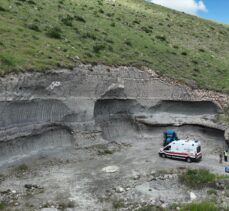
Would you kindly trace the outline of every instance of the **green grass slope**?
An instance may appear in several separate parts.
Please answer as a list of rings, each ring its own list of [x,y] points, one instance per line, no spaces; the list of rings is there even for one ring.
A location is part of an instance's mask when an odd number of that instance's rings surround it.
[[[132,65],[144,65],[154,69],[160,73],[178,80],[195,83],[202,88],[212,89],[229,93],[229,27],[192,16],[177,12],[139,0],[25,0],[0,0],[0,71],[2,75],[12,72],[32,70],[42,71],[52,68],[66,66],[73,66],[79,62]]]

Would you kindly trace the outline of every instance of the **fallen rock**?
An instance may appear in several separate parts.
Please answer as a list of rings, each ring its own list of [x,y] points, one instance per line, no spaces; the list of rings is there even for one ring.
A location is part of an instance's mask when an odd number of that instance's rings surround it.
[[[226,141],[229,143],[229,129],[228,127],[225,131],[224,136]]]
[[[135,181],[136,180],[140,179],[141,175],[137,172],[134,172],[132,177]]]
[[[119,167],[117,166],[109,166],[102,168],[102,172],[103,171],[107,173],[113,173],[118,171],[119,169]]]
[[[157,175],[156,174],[156,171],[152,170],[150,174],[153,176]]]
[[[162,203],[161,207],[164,209],[168,206],[166,205],[168,204]]]
[[[163,176],[159,176],[157,179],[163,180],[167,179]]]
[[[192,201],[196,199],[198,197],[192,192],[190,192],[190,200]]]
[[[121,193],[125,191],[125,189],[123,187],[119,186],[115,188],[115,190],[117,193]]]
[[[41,211],[58,211],[58,209],[54,208],[42,208]]]
[[[158,180],[155,178],[157,177],[152,176],[154,177],[150,177],[148,181],[149,182]]]
[[[30,184],[26,184],[23,186],[27,189],[41,189],[43,188],[37,185]]]

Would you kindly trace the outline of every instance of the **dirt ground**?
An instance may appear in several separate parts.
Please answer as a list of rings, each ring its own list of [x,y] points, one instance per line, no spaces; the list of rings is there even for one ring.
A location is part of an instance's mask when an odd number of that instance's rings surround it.
[[[162,142],[162,133],[165,128],[160,128],[150,133],[141,134],[142,138],[125,139],[104,145],[98,145],[82,149],[78,148],[53,149],[52,151],[45,151],[41,154],[31,157],[9,167],[1,169],[1,173],[4,177],[0,184],[1,191],[5,191],[9,189],[16,192],[17,198],[11,196],[10,203],[11,209],[28,210],[39,210],[43,207],[54,207],[58,208],[70,206],[69,210],[112,210],[114,202],[118,200],[123,200],[129,203],[129,207],[139,203],[154,203],[163,202],[163,204],[170,204],[176,202],[190,202],[189,194],[191,190],[179,184],[176,173],[177,169],[190,168],[207,168],[218,174],[224,174],[224,169],[225,163],[219,165],[219,151],[225,147],[224,140],[220,133],[211,133],[199,127],[184,127],[182,128],[175,128],[180,137],[186,137],[192,135],[195,131],[195,137],[202,142],[203,157],[202,161],[198,163],[187,163],[183,161],[159,158],[158,152]],[[193,191],[200,199],[204,198],[207,190]],[[103,167],[114,166],[116,171],[111,173],[103,171]],[[25,188],[25,184],[31,184],[36,185],[40,188],[29,189]],[[14,167],[23,164],[27,166],[25,170]],[[160,177],[160,175],[168,175],[166,179]],[[6,196],[2,193],[0,197],[4,198]],[[155,180],[155,174],[159,175]]]

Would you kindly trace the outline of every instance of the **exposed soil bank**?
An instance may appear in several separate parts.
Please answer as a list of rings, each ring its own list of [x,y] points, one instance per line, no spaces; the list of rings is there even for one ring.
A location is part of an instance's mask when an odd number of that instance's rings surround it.
[[[216,101],[213,102],[208,100],[202,101],[202,99],[194,96],[189,92],[188,88],[177,84],[164,81],[148,70],[143,71],[133,67],[115,67],[101,66],[81,65],[72,70],[59,70],[46,73],[28,73],[16,75],[10,75],[1,79],[0,88],[0,129],[1,159],[3,163],[12,156],[18,158],[38,152],[48,148],[66,146],[82,147],[110,141],[117,138],[144,137],[146,132],[144,126],[151,127],[152,132],[154,127],[160,127],[173,126],[178,127],[188,125],[215,129],[217,131],[224,131],[226,127],[216,122],[216,114],[222,110]]]

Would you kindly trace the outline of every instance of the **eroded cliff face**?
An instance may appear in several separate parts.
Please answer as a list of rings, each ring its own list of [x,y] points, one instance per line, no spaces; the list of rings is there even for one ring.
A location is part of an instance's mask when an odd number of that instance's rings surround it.
[[[45,73],[25,73],[17,75],[11,75],[1,78],[0,87],[1,92],[0,95],[0,152],[1,164],[42,151],[50,149],[69,146],[82,147],[126,138],[127,139],[134,138],[138,139],[146,135],[151,129],[160,128],[163,130],[167,127],[179,127],[190,126],[214,130],[223,134],[225,127],[215,122],[215,116],[220,110],[220,104],[227,102],[229,96],[221,95],[212,102],[210,97],[215,95],[202,94],[185,86],[183,86],[163,80],[150,70],[142,70],[132,67],[110,67],[102,65],[93,66],[91,65],[80,65],[72,70],[65,69],[52,71]]]

